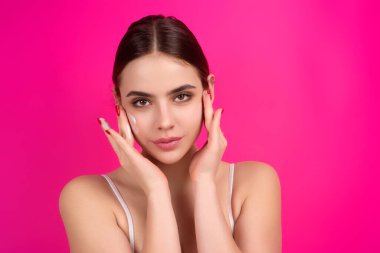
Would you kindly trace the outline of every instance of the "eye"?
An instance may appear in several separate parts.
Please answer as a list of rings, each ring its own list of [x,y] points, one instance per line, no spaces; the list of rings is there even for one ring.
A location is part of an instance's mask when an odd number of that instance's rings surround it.
[[[189,99],[193,96],[191,94],[181,93],[183,94],[179,94],[176,98],[179,98],[180,101],[184,101],[191,100]]]
[[[134,100],[132,103],[133,106],[137,107],[141,107],[145,106],[145,104],[148,100],[141,98],[137,98],[139,99]],[[143,102],[139,104],[141,105],[138,105],[140,101],[141,102]]]
[[[136,98],[132,103],[133,106],[136,107],[145,107],[149,101],[150,100],[148,100],[144,98]],[[182,93],[174,97],[177,99],[178,97],[179,101],[180,102],[184,102],[190,100],[192,96],[191,94]]]

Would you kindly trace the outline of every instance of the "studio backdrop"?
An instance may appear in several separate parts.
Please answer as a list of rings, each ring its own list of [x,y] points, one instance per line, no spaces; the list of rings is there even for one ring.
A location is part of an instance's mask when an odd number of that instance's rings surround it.
[[[111,72],[118,43],[132,22],[146,15],[159,14],[176,17],[184,22],[196,36],[208,60],[211,72],[215,75],[215,108],[223,107],[222,128],[229,143],[222,160],[233,162],[252,160],[268,163],[277,171],[281,183],[283,252],[301,253],[306,252],[380,252],[379,233],[379,109],[379,8],[377,1],[280,1],[274,0],[256,1],[52,1],[9,1],[2,3],[0,10],[1,43],[0,50],[1,149],[0,153],[2,176],[0,187],[0,252],[52,252],[61,253],[70,252],[58,205],[60,191],[69,180],[80,175],[106,173],[119,166],[117,158],[97,121],[97,117],[104,116],[113,128],[118,127],[112,92]],[[203,131],[197,143],[201,145],[205,136]]]

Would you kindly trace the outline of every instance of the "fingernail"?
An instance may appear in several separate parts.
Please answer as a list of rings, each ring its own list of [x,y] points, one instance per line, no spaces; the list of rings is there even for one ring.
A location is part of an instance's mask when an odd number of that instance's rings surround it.
[[[211,92],[208,88],[207,93],[209,94],[211,101],[212,99],[212,97]]]
[[[103,130],[108,130],[110,127],[106,121],[103,119],[105,118],[99,117],[98,120]]]
[[[109,135],[111,135],[110,131],[108,129],[106,130],[104,131]]]
[[[120,116],[120,109],[118,105],[115,105],[115,108],[118,116]]]
[[[101,125],[101,121],[100,118],[97,118],[98,123]]]
[[[224,110],[222,107],[222,112],[223,114]]]

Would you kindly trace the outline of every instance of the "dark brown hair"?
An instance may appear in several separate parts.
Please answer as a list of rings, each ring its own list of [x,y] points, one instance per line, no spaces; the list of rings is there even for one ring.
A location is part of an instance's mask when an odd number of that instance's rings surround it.
[[[173,56],[190,64],[196,68],[199,74],[203,88],[207,89],[208,85],[207,78],[209,74],[209,68],[207,60],[197,40],[193,34],[183,22],[172,16],[165,17],[162,15],[148,15],[132,23],[121,40],[117,49],[113,69],[112,78],[114,85],[113,91],[117,100],[120,101],[120,74],[127,64],[131,61],[141,56],[152,53],[157,51],[168,55]]]

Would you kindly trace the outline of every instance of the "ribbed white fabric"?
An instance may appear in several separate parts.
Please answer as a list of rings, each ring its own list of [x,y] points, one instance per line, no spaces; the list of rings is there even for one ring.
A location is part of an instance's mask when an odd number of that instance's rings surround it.
[[[101,175],[106,179],[113,191],[118,200],[123,208],[128,220],[129,228],[129,240],[131,245],[132,251],[133,253],[134,251],[135,244],[134,239],[134,228],[131,213],[126,203],[122,197],[116,186],[113,182],[107,175],[103,174]],[[229,207],[228,205],[229,218],[231,226],[232,234],[234,230],[234,221],[232,211],[232,196],[234,173],[234,163],[231,163],[229,169]]]
[[[231,226],[232,234],[234,230],[234,221],[232,211],[232,192],[233,188],[234,168],[234,163],[232,163],[230,164],[229,177],[229,209],[228,207],[229,214],[229,218]]]
[[[132,251],[133,253],[134,251],[135,244],[134,239],[134,227],[131,214],[129,209],[126,203],[122,197],[116,186],[113,182],[107,175],[103,174],[101,175],[106,179],[113,191],[120,203],[123,208],[128,220],[129,234],[129,239]]]

